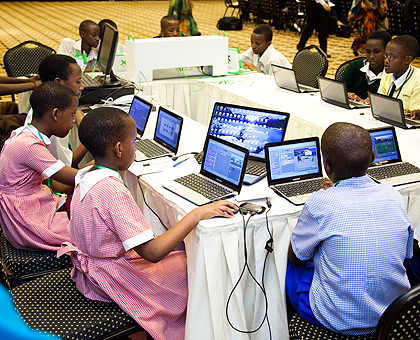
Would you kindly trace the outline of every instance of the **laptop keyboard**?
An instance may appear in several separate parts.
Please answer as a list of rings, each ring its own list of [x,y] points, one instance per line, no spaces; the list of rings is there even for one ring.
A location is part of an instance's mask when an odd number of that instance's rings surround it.
[[[216,200],[222,197],[226,196],[231,193],[231,191],[222,186],[208,180],[196,174],[191,174],[175,179],[174,181],[183,185],[199,193],[210,200]]]
[[[349,105],[352,107],[367,108],[371,107],[367,104],[351,100],[349,100]]]
[[[88,75],[83,73],[82,75],[81,82],[84,88],[100,87],[102,79],[102,76],[97,76],[93,78]]]
[[[386,166],[380,166],[368,168],[367,173],[368,175],[377,180],[381,180],[394,177],[416,173],[420,173],[420,168],[417,167],[407,162],[399,163]]]
[[[420,122],[419,120],[415,120],[408,118],[406,118],[406,122],[407,124],[416,126],[420,126]]]
[[[272,187],[272,188],[276,193],[281,194],[287,197],[292,197],[311,193],[317,191],[322,188],[321,185],[327,180],[324,178],[317,179],[305,181],[289,183],[287,184],[283,184]]]
[[[315,88],[310,86],[299,84],[299,89],[301,90],[313,92],[314,92],[319,90]]]
[[[163,148],[159,146],[153,141],[149,139],[143,139],[139,140],[136,140],[135,144],[136,144],[137,149],[147,157],[156,157],[161,155],[168,154],[169,152]]]

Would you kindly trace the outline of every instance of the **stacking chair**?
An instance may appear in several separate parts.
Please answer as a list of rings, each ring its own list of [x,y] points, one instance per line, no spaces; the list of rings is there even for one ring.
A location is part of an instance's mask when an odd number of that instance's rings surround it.
[[[316,88],[318,88],[317,76],[323,76],[327,73],[328,67],[328,60],[327,56],[319,47],[314,45],[311,45],[306,47],[302,50],[297,53],[294,58],[292,67],[295,72],[298,83]]]
[[[365,59],[365,57],[359,57],[345,62],[340,65],[337,69],[335,74],[335,78],[336,80],[340,80],[341,77],[347,67],[352,61],[361,59]]]
[[[56,257],[56,252],[38,251],[32,251],[20,250],[13,247],[10,244],[6,239],[3,233],[0,233],[0,246],[2,263],[6,282],[10,289],[11,289],[24,282],[29,281],[52,272],[71,267],[72,265],[70,256],[62,256],[59,258]]]
[[[64,339],[81,340],[88,340],[123,339],[127,336],[144,330],[115,303],[103,302],[91,300],[83,296],[77,289],[75,284],[70,277],[70,269],[64,269],[22,284],[11,290],[12,297],[18,311],[30,327],[38,330],[56,334]],[[147,340],[153,340],[151,336],[147,333]]]
[[[235,10],[238,10],[237,13],[238,16],[240,8],[238,1],[232,2],[232,0],[225,0],[225,4],[226,8],[223,17],[226,17],[227,12],[230,7],[232,10],[231,16],[233,17],[234,15]]]
[[[392,35],[402,35],[407,33],[407,30],[405,29],[403,9],[401,3],[396,0],[390,0],[388,3],[388,10],[387,14],[388,14],[389,27],[388,32]]]

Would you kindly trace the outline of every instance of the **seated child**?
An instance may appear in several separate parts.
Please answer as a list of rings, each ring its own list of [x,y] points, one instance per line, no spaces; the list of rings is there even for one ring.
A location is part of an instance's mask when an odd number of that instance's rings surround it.
[[[51,178],[66,185],[74,186],[74,180],[77,170],[64,165],[61,161],[53,157],[49,151],[50,138],[53,134],[59,137],[64,137],[71,129],[78,102],[76,95],[71,89],[56,82],[47,82],[40,85],[33,91],[30,100],[33,111],[33,123],[14,130],[11,136],[5,143],[0,156],[0,222],[5,236],[12,246],[19,249],[57,251],[62,243],[69,240],[67,228],[69,220],[67,212],[57,212],[60,201],[64,203],[63,196],[54,195],[47,185],[42,184],[45,178]]]
[[[176,16],[172,15],[169,15],[162,17],[160,25],[161,25],[161,30],[160,35],[155,37],[156,38],[169,37],[177,37],[181,35],[180,30],[180,25],[179,21]]]
[[[285,57],[272,46],[272,41],[273,33],[271,27],[265,24],[262,24],[255,28],[251,36],[251,48],[241,54],[240,56],[243,67],[256,71],[259,71],[269,75],[273,75],[271,64],[275,64],[281,66],[291,68],[291,65]]]
[[[366,59],[358,59],[351,62],[347,67],[341,76],[340,80],[346,83],[349,98],[361,102],[368,98],[368,91],[377,92],[384,68],[384,58],[385,48],[387,44],[391,39],[390,34],[385,31],[375,31],[368,36],[366,42],[366,47],[365,51],[366,55]]]
[[[102,19],[98,24],[100,28],[100,36],[102,40],[102,37],[105,24],[106,23],[107,23],[117,30],[118,30],[117,26],[115,22],[109,19]],[[125,46],[122,44],[118,42],[118,44],[116,54],[121,54],[125,53]]]
[[[414,37],[407,35],[401,35],[393,39],[387,44],[385,54],[385,74],[383,75],[379,86],[378,93],[401,99],[405,110],[408,114],[413,110],[420,110],[420,69],[411,65],[410,64],[417,55],[419,50],[419,43]]]
[[[79,29],[79,33],[82,40],[75,41],[69,38],[64,38],[61,42],[57,50],[57,54],[62,54],[67,55],[74,58],[82,58],[83,54],[83,50],[86,54],[87,58],[86,71],[92,70],[95,66],[97,57],[101,31],[99,26],[91,20],[85,20],[80,24]],[[81,62],[78,66],[82,67]],[[76,59],[79,61],[80,59]]]
[[[374,158],[370,134],[364,129],[351,123],[334,123],[325,130],[321,141],[324,169],[335,186],[316,192],[307,200],[291,237],[288,255],[289,260],[286,277],[286,289],[291,302],[301,317],[313,323],[322,325],[340,334],[353,335],[373,333],[380,318],[387,307],[399,296],[409,289],[410,285],[404,266],[404,260],[413,256],[413,230],[409,219],[405,211],[405,203],[397,190],[390,186],[376,183],[365,172]]]
[[[119,172],[127,170],[135,158],[136,125],[133,119],[123,111],[116,108],[102,107],[91,111],[87,114],[80,125],[79,134],[81,141],[94,156],[95,165],[81,169],[77,178],[71,205],[71,221],[69,225],[69,233],[72,244],[66,243],[57,255],[71,253],[73,264],[72,277],[81,293],[90,299],[102,301],[114,301],[155,339],[184,339],[185,317],[187,301],[187,286],[186,255],[183,250],[174,250],[197,224],[201,220],[218,216],[233,217],[232,209],[238,209],[232,202],[221,201],[194,209],[179,222],[163,234],[155,237],[139,208],[124,183]]]
[[[57,54],[46,56],[40,63],[39,68],[39,75],[42,82],[53,81],[60,83],[72,89],[78,98],[82,95],[83,87],[81,83],[82,72],[75,59],[68,56]],[[69,148],[69,137],[67,134],[63,139],[53,135],[51,138],[50,151],[55,158],[60,160],[68,166],[72,166],[76,168],[87,151],[82,145],[72,152]],[[84,116],[83,112],[81,110],[77,110],[75,116],[76,125],[79,125]],[[25,124],[31,123],[32,119],[32,109],[28,113]]]

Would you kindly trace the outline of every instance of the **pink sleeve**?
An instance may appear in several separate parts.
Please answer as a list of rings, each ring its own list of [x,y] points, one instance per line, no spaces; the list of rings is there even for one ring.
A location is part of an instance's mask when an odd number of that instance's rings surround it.
[[[64,164],[60,161],[55,158],[45,146],[41,141],[31,144],[28,148],[23,148],[23,152],[22,157],[24,159],[23,164],[28,167],[37,171],[38,172],[43,174],[47,177],[49,177],[63,168]]]

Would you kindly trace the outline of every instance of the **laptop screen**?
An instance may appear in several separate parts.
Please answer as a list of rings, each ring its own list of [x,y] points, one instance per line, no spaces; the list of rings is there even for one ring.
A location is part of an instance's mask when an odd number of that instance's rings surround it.
[[[375,158],[373,162],[374,163],[390,161],[394,161],[395,160],[400,161],[399,151],[394,129],[391,127],[386,128],[369,130],[372,142],[372,147],[375,153]]]
[[[134,120],[136,124],[138,134],[141,136],[143,135],[145,128],[147,122],[153,105],[150,103],[136,96],[134,96],[129,112],[129,114]]]
[[[294,70],[292,69],[272,64],[272,67],[273,73],[277,86],[295,91],[297,92],[298,91],[298,87],[296,78]]]
[[[208,134],[233,143],[249,150],[249,156],[263,160],[265,157],[264,147],[265,143],[283,141],[290,114],[286,113],[222,103],[215,103],[213,112],[209,126]]]
[[[159,109],[156,128],[155,131],[155,135],[154,139],[162,141],[166,145],[173,149],[178,149],[179,140],[183,119],[179,116],[172,112],[161,107]]]
[[[348,96],[345,83],[338,81],[322,77],[319,77],[318,79],[321,96],[323,100],[337,102],[344,104],[348,103]]]
[[[369,93],[369,96],[371,105],[371,109],[373,117],[401,127],[405,127],[405,123],[402,122],[405,120],[404,114],[403,105],[401,100],[384,95],[373,93]]]
[[[239,149],[217,138],[209,137],[206,144],[205,153],[202,165],[202,171],[206,172],[213,179],[216,177],[221,179],[235,186],[239,186],[242,181],[247,160],[247,154],[246,149]]]

